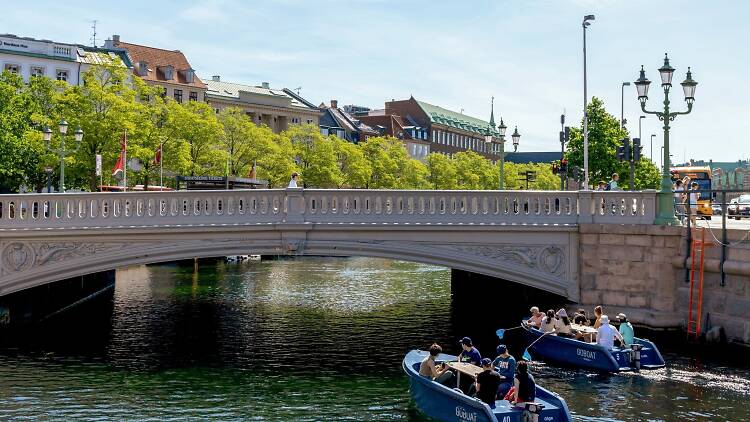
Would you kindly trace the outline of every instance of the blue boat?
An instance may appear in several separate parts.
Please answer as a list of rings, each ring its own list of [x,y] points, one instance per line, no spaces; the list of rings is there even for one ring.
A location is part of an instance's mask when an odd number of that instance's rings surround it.
[[[635,343],[626,347],[609,350],[595,343],[589,343],[571,338],[562,337],[549,334],[543,336],[543,332],[530,326],[524,322],[522,326],[525,331],[524,336],[529,343],[534,343],[529,348],[530,355],[535,358],[546,362],[610,373],[646,369],[657,369],[665,366],[665,362],[658,349],[650,340],[635,338]]]
[[[442,421],[475,422],[522,422],[525,409],[515,406],[504,400],[497,400],[495,409],[490,408],[488,404],[465,394],[460,390],[447,387],[419,374],[419,366],[423,359],[429,355],[428,351],[412,350],[405,357],[403,361],[403,368],[409,378],[411,395],[418,409],[428,416]],[[572,422],[572,418],[564,400],[556,394],[537,385],[535,403],[539,405],[538,420],[548,422]],[[458,357],[440,353],[435,362],[456,361]]]

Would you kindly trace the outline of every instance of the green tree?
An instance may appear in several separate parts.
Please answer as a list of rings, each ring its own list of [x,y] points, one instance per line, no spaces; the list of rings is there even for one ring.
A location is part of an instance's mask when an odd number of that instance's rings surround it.
[[[337,152],[334,143],[329,139],[322,136],[318,128],[313,125],[294,125],[282,133],[282,137],[288,138],[294,147],[295,160],[297,161],[301,171],[301,182],[304,187],[330,188],[339,186],[342,182],[342,177],[338,162]]]
[[[429,180],[429,170],[425,164],[418,160],[409,158],[405,161],[401,172],[402,176],[400,188],[409,189],[429,189],[430,185]]]
[[[219,123],[214,111],[208,104],[196,101],[189,101],[185,103],[178,103],[170,99],[167,103],[167,118],[166,129],[169,138],[177,143],[169,168],[179,173],[193,175],[225,175],[228,153],[221,148],[222,127]]]
[[[338,187],[361,188],[366,186],[372,175],[372,167],[366,158],[362,148],[358,144],[354,144],[340,138],[333,136],[329,136],[329,140],[333,143],[337,156],[338,163],[342,178],[341,183]]]
[[[361,146],[366,157],[372,167],[372,171],[370,179],[366,187],[370,189],[397,189],[401,187],[404,182],[401,178],[402,172],[409,157],[405,147],[400,140],[390,137],[371,137],[359,144]]]
[[[442,190],[447,190],[456,189],[457,183],[457,173],[456,168],[452,160],[444,154],[436,153],[430,153],[426,158],[426,164],[428,172],[427,179],[433,189]]]
[[[588,126],[589,132],[589,161],[590,183],[594,184],[599,180],[608,180],[614,172],[622,173],[623,165],[616,159],[616,151],[621,139],[628,135],[627,131],[621,128],[617,118],[607,112],[602,101],[594,96],[588,106],[589,122]],[[566,153],[570,170],[575,166],[583,168],[583,132],[582,128],[571,128],[571,138]]]

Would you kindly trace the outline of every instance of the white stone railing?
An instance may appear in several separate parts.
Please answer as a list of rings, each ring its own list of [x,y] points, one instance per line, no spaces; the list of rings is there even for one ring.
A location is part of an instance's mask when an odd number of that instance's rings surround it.
[[[258,190],[40,194],[0,195],[0,230],[27,229],[55,229],[97,227],[179,226],[290,223],[412,224],[436,225],[455,224],[493,225],[608,223],[652,224],[655,218],[656,192],[494,191],[458,191],[334,190],[300,189]]]

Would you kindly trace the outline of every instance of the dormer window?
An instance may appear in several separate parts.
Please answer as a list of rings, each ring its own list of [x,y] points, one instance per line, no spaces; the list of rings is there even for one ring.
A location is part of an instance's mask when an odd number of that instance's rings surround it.
[[[165,80],[173,80],[174,78],[173,73],[173,69],[174,69],[171,65],[167,65],[167,66],[162,67],[162,69]]]
[[[185,80],[185,83],[193,83],[194,81],[194,70],[192,69],[188,69],[181,71]]]
[[[147,76],[148,74],[148,63],[144,61],[140,61],[138,64],[138,75],[141,76]]]

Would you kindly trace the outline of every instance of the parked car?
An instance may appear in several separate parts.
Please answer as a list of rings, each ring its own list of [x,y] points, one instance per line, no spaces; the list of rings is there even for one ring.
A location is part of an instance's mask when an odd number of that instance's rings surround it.
[[[738,220],[744,217],[750,217],[750,194],[743,194],[738,197],[731,200],[727,208],[727,213],[728,217]]]
[[[715,215],[722,215],[722,205],[720,204],[713,204],[712,207],[712,214]]]

